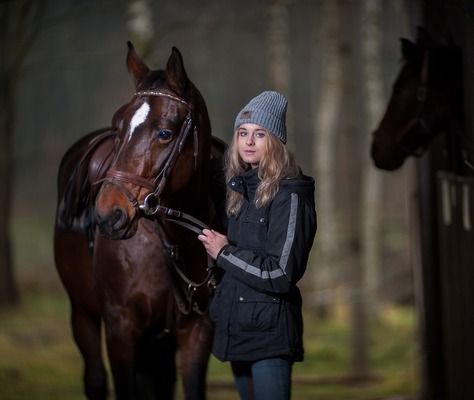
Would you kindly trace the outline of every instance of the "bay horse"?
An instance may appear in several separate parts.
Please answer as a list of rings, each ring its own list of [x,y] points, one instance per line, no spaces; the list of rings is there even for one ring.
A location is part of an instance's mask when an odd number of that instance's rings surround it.
[[[371,156],[376,167],[386,170],[394,170],[400,167],[408,156],[420,156],[435,138],[446,132],[446,147],[448,151],[447,169],[458,171],[463,167],[459,161],[468,162],[466,153],[461,147],[466,145],[464,136],[464,112],[462,54],[461,49],[453,44],[436,44],[426,30],[419,27],[416,44],[407,39],[401,39],[401,51],[403,59],[403,65],[394,84],[389,104],[378,127],[373,134],[371,149]]]
[[[219,201],[213,193],[224,193],[225,189],[216,192],[210,185],[210,165],[224,152],[224,144],[211,136],[210,123],[205,103],[199,91],[188,78],[180,52],[173,48],[165,70],[152,71],[139,57],[129,41],[126,67],[134,80],[136,90],[130,101],[117,111],[112,120],[112,128],[96,131],[79,140],[67,151],[61,162],[58,177],[58,200],[54,240],[55,261],[59,275],[70,299],[72,332],[84,362],[84,390],[88,400],[104,400],[108,394],[107,374],[102,355],[101,326],[103,326],[108,357],[113,378],[116,399],[173,399],[176,376],[176,354],[179,349],[179,365],[185,399],[205,399],[205,380],[213,331],[207,312],[214,277],[204,249],[194,234],[206,226],[217,226]]]

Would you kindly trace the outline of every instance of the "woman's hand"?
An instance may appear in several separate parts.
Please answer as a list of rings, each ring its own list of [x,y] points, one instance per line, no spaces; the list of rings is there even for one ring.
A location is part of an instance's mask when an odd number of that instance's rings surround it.
[[[228,241],[226,236],[220,233],[213,230],[204,229],[201,235],[198,235],[198,239],[202,242],[206,250],[210,257],[216,259],[220,251],[224,246],[228,244]]]

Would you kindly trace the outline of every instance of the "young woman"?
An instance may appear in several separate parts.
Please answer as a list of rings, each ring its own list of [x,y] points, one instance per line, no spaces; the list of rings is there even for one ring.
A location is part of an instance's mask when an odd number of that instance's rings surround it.
[[[242,400],[253,399],[288,400],[291,393],[291,373],[292,363],[303,359],[302,332],[301,296],[296,284],[303,276],[316,230],[316,217],[314,205],[314,180],[301,174],[286,147],[286,117],[287,99],[278,92],[266,91],[251,100],[236,117],[234,137],[226,155],[226,177],[228,181],[227,203],[226,208],[229,219],[227,236],[212,230],[205,230],[199,237],[209,255],[215,259],[217,267],[224,271],[210,307],[210,316],[215,324],[213,354],[222,361],[231,361],[236,386]]]

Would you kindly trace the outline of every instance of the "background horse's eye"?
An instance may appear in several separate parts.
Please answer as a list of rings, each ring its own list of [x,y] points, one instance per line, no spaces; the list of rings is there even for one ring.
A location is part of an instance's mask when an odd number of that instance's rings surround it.
[[[166,130],[159,130],[156,135],[160,142],[163,143],[167,143],[172,139],[173,133],[172,131]]]

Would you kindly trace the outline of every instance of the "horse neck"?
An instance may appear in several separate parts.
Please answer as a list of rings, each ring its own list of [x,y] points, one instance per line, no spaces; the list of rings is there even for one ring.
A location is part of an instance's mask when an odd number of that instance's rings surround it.
[[[460,174],[464,169],[462,152],[465,132],[465,118],[463,84],[463,75],[461,54],[457,52],[455,48],[442,48],[437,56],[436,61],[439,67],[434,76],[439,84],[439,92],[446,94],[446,124],[443,130],[444,135],[441,139],[443,143],[442,147],[443,149],[441,158],[444,159],[442,167],[452,172]]]
[[[189,139],[193,148],[197,140],[198,149],[197,158],[193,162],[195,165],[194,173],[188,184],[178,192],[170,194],[163,199],[168,206],[185,212],[205,221],[208,221],[209,188],[210,166],[210,152],[211,140],[210,125],[207,110],[199,101],[195,101],[195,110],[194,121],[196,125],[196,136],[190,135]]]
[[[197,167],[193,185],[195,191],[200,193],[200,202],[208,202],[210,167],[211,137],[211,126],[206,104],[198,89],[192,84],[192,91],[196,107],[196,125],[198,133],[198,152]]]
[[[209,178],[209,174],[207,174],[207,179],[205,179],[205,171],[209,169],[203,165],[198,165],[196,172],[187,185],[177,192],[166,194],[162,198],[162,205],[187,213],[207,223],[209,218]]]
[[[438,84],[440,93],[445,93],[446,97],[447,107],[449,111],[450,124],[449,125],[457,130],[464,128],[464,96],[463,92],[464,88],[463,79],[462,57],[459,49],[452,47],[440,47],[438,50],[433,52],[433,64],[436,68],[433,72],[433,77]]]

